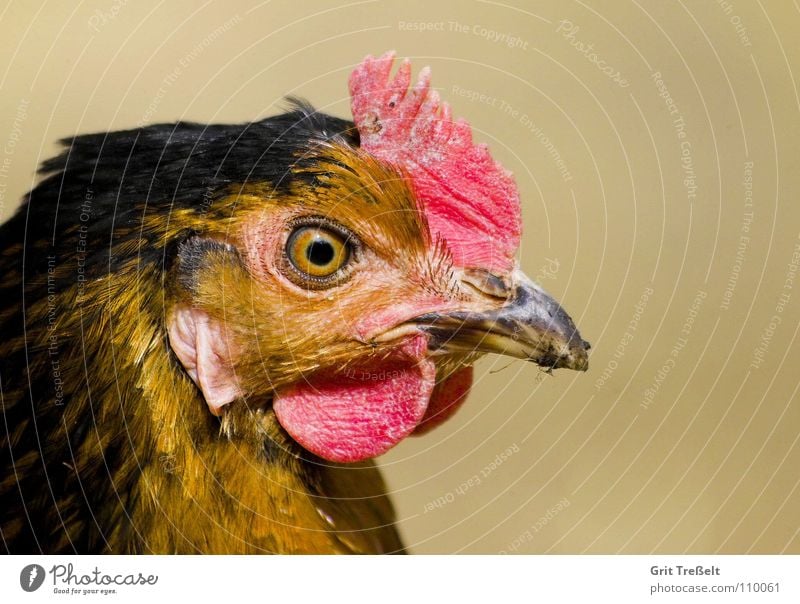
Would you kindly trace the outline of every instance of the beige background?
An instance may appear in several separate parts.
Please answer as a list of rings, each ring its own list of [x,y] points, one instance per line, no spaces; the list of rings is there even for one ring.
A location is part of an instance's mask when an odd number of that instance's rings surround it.
[[[435,85],[517,178],[524,203],[523,267],[563,302],[593,345],[590,373],[543,376],[534,366],[497,357],[484,359],[472,397],[455,419],[430,435],[405,442],[382,459],[398,510],[401,529],[413,552],[697,552],[800,552],[800,417],[797,331],[800,317],[800,282],[789,263],[800,242],[798,88],[800,10],[789,2],[561,2],[326,2],[96,2],[13,3],[1,9],[0,215],[6,217],[33,183],[36,163],[56,152],[55,140],[79,132],[130,128],[138,123],[187,119],[207,122],[255,120],[277,112],[283,95],[300,94],[331,113],[348,117],[347,72],[365,55],[391,49],[433,69]],[[597,59],[619,74],[615,82],[590,61],[584,47],[591,43]],[[674,104],[671,114],[652,73],[659,72]],[[752,162],[752,197],[745,193],[745,162]],[[695,182],[686,182],[682,156],[691,164]],[[413,31],[410,24],[421,21],[434,31]],[[492,467],[493,459],[508,449],[511,454]]]

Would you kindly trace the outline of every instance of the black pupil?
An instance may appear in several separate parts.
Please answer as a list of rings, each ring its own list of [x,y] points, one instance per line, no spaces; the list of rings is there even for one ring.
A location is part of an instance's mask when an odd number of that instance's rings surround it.
[[[329,264],[334,259],[335,251],[332,245],[327,241],[319,239],[315,239],[306,249],[306,256],[309,262],[318,266],[324,266]]]

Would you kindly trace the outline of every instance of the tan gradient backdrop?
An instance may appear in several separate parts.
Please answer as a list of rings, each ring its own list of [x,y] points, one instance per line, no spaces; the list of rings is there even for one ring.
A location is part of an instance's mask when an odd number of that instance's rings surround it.
[[[437,2],[131,2],[95,0],[81,3],[12,3],[1,10],[0,211],[6,217],[35,181],[34,166],[56,151],[55,140],[74,133],[129,128],[139,123],[185,119],[208,122],[254,120],[277,112],[284,94],[302,95],[327,112],[348,117],[347,74],[364,55],[391,49],[433,69],[435,85],[516,177],[522,192],[525,227],[521,264],[565,304],[593,345],[590,373],[543,375],[534,366],[493,356],[480,363],[473,396],[454,420],[430,435],[403,443],[382,459],[398,512],[400,528],[412,552],[627,553],[800,552],[800,415],[797,335],[800,315],[800,278],[795,272],[800,241],[798,89],[800,11],[790,2],[706,1],[665,3],[655,1]]]

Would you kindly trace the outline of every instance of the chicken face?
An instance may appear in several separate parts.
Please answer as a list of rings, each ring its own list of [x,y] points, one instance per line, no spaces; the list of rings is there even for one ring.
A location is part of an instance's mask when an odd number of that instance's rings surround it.
[[[224,416],[233,405],[271,406],[284,429],[308,451],[333,462],[352,462],[382,454],[412,432],[423,433],[449,416],[466,397],[472,380],[471,364],[483,353],[496,352],[534,361],[547,368],[587,368],[587,346],[562,308],[516,268],[504,249],[516,239],[514,224],[505,238],[493,239],[483,224],[469,246],[470,226],[447,224],[447,211],[432,212],[419,192],[420,182],[401,165],[338,140],[317,143],[293,166],[290,190],[277,196],[268,186],[248,185],[220,200],[214,210],[233,218],[214,221],[215,227],[187,241],[180,250],[168,328],[172,349],[202,392],[212,414]]]

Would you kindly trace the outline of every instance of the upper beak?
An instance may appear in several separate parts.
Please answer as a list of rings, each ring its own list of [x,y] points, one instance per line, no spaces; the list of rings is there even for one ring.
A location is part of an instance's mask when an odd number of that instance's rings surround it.
[[[462,311],[443,313],[431,313],[415,318],[414,322],[419,328],[430,334],[429,348],[436,351],[465,353],[474,352],[492,352],[532,361],[549,369],[566,368],[583,371],[588,369],[588,351],[590,344],[582,339],[571,318],[555,300],[518,269],[512,275],[512,284],[508,287],[502,286],[499,278],[489,275],[478,281],[471,279],[469,283],[486,293],[497,297],[499,289],[503,289],[507,301],[497,309],[484,312]]]

